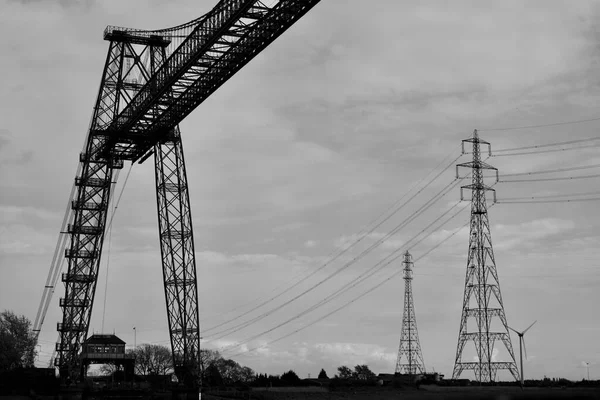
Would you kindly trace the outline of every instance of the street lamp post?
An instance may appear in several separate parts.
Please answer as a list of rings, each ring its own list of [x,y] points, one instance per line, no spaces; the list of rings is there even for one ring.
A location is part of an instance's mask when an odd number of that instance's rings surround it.
[[[133,327],[134,335],[134,349],[135,351],[137,347],[136,344],[136,327]]]

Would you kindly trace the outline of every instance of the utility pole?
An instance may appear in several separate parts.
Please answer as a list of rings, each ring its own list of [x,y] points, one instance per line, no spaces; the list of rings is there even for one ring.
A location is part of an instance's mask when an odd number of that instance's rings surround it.
[[[410,253],[406,251],[403,262],[404,268],[405,291],[404,298],[404,306],[401,335],[397,361],[395,373],[414,375],[418,373],[425,373],[425,368],[419,340],[412,292],[412,268],[414,264]],[[404,355],[406,358],[406,363],[401,363]]]
[[[137,347],[136,344],[136,327],[133,327],[134,335],[134,349],[135,351]]]
[[[488,145],[491,156],[491,147],[489,142],[481,140],[476,129],[472,137],[462,141],[462,150],[465,155],[465,143],[472,144],[473,161],[457,165],[457,179],[459,167],[469,168],[472,172],[472,184],[461,187],[461,199],[463,199],[463,190],[468,189],[472,192],[469,242],[465,283],[462,311],[455,362],[452,379],[458,379],[464,370],[472,369],[478,382],[494,382],[498,369],[506,369],[510,371],[515,380],[519,380],[519,373],[516,364],[503,305],[493,249],[486,200],[486,192],[493,192],[495,202],[495,190],[484,183],[483,170],[496,171],[496,181],[498,181],[498,173],[497,169],[481,160],[480,144]],[[496,361],[493,355],[494,345],[502,342],[508,353],[509,361]],[[463,352],[468,342],[473,342],[476,353],[474,362],[467,356],[468,361],[463,359]],[[467,322],[474,319],[474,326],[468,327]]]

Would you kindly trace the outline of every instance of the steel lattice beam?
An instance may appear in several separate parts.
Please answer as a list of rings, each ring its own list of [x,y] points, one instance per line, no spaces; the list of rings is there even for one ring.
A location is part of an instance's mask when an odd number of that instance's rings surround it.
[[[281,0],[269,8],[256,0],[222,0],[169,57],[108,128],[96,130],[92,134],[105,137],[107,141],[104,151],[105,156],[112,154],[119,158],[135,160],[140,158],[158,142],[162,136],[169,132],[186,116],[224,83],[321,0]],[[117,28],[107,31],[108,38]],[[130,36],[135,36],[137,32],[131,32]]]
[[[186,173],[181,139],[177,129],[169,141],[155,146],[155,169],[159,225],[159,233],[162,259],[164,286],[171,343],[176,373],[182,381],[191,381],[198,373],[200,342],[197,282],[192,222]]]
[[[198,304],[197,279],[191,211],[187,179],[181,137],[179,128],[177,125],[163,141],[154,146],[156,194],[164,289],[167,308],[167,316],[175,371],[181,381],[191,385],[197,384],[200,350],[199,311]],[[158,52],[164,60],[165,55],[164,51]]]
[[[87,335],[92,308],[103,241],[112,179],[114,169],[122,166],[122,162],[104,159],[95,160],[94,156],[104,144],[102,138],[88,135],[84,153],[80,154],[80,164],[78,174],[75,180],[76,189],[72,201],[73,218],[68,227],[71,242],[65,252],[67,260],[67,272],[61,276],[65,286],[65,296],[59,301],[63,311],[62,322],[56,326],[59,333],[59,341],[56,345],[57,357],[54,364],[59,367],[62,377],[74,377],[78,375],[78,353],[81,344]],[[124,43],[111,43],[109,49],[100,90],[94,111],[92,122],[92,129],[99,127],[112,119],[119,112],[119,83],[123,77],[123,62]]]
[[[160,241],[168,319],[176,372],[186,380],[195,377],[199,354],[198,299],[192,223],[183,152],[178,125],[180,121],[253,58],[314,6],[320,0],[279,0],[269,7],[257,0],[221,0],[213,10],[204,16],[179,27],[190,29],[190,33],[170,55],[165,50],[172,43],[168,31],[147,31],[109,27],[104,36],[110,43],[99,92],[75,183],[74,195],[70,200],[72,215],[67,231],[70,241],[65,253],[69,269],[61,276],[65,286],[65,295],[59,303],[63,310],[63,320],[57,327],[60,334],[55,362],[64,378],[80,376],[78,353],[87,334],[93,305],[113,181],[124,160],[143,160],[154,153]]]
[[[64,379],[80,376],[78,352],[88,332],[102,250],[112,185],[116,179],[115,170],[122,168],[124,160],[142,161],[154,153],[160,238],[164,283],[172,348],[177,372],[186,380],[195,377],[199,354],[198,302],[191,213],[181,140],[178,123],[232,76],[314,6],[320,0],[278,0],[269,7],[257,0],[221,0],[213,10],[203,17],[178,27],[192,31],[170,55],[165,52],[170,43],[169,30],[147,31],[109,27],[104,36],[110,43],[99,92],[75,183],[74,195],[71,200],[72,216],[68,229],[70,243],[65,252],[69,269],[61,276],[65,286],[65,296],[60,301],[64,317],[57,327],[60,333],[55,363]]]
[[[80,164],[75,183],[76,188],[71,202],[72,218],[66,233],[70,235],[69,247],[64,251],[67,262],[67,272],[62,275],[62,280],[65,286],[65,295],[59,303],[63,310],[62,322],[57,325],[59,340],[55,348],[57,355],[54,362],[59,368],[62,378],[76,379],[81,375],[78,351],[87,335],[92,311],[106,225],[113,177],[117,178],[113,171],[123,168],[123,160],[112,158],[107,159],[99,155],[106,143],[106,138],[88,134],[84,151],[79,158]],[[121,41],[114,41],[110,43],[100,88],[89,132],[108,126],[150,76],[150,66],[145,64],[144,58],[149,57],[149,50],[147,46],[140,50],[128,43]]]

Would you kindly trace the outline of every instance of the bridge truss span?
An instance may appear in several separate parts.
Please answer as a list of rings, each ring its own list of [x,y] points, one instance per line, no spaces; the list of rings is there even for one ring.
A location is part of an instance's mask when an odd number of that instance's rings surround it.
[[[268,7],[265,2],[254,0],[222,0],[214,9],[198,21],[191,31],[157,69],[153,75],[108,127],[93,134],[108,137],[103,156],[134,160],[142,158],[160,138],[172,129],[195,108],[316,4],[320,0],[278,0]],[[138,41],[169,40],[169,34],[162,37],[152,32],[110,28],[105,33],[106,40],[133,40]],[[191,29],[187,24],[183,29]]]

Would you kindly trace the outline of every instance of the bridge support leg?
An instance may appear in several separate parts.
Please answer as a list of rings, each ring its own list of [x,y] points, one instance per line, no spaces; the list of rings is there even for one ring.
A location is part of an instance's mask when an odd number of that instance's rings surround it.
[[[179,381],[190,387],[197,387],[200,343],[198,305],[197,282],[192,221],[182,144],[178,127],[169,136],[167,140],[154,146],[155,158],[155,170],[158,216],[164,287],[171,344],[173,353],[175,372]]]

